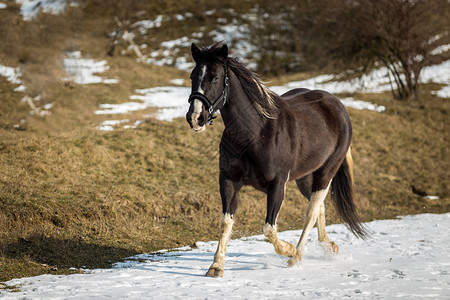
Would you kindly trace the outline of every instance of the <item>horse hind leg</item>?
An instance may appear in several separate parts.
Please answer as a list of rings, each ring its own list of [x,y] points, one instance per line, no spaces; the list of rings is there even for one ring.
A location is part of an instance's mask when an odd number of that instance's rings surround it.
[[[281,255],[286,257],[290,257],[295,256],[297,251],[295,247],[295,246],[288,242],[278,239],[277,234],[277,229],[276,224],[272,225],[268,223],[266,223],[263,228],[264,234],[267,239],[273,244],[275,251],[278,255]]]
[[[317,220],[318,238],[319,241],[324,248],[325,250],[336,253],[336,255],[339,251],[338,247],[335,243],[330,241],[325,231],[325,204],[326,203],[322,202],[319,209],[319,215]]]
[[[310,201],[308,206],[306,215],[304,228],[301,235],[299,242],[296,248],[296,253],[288,262],[288,266],[293,266],[302,259],[305,243],[306,245],[307,238],[312,228],[316,224],[320,211],[320,207],[324,200],[329,190],[330,184],[324,189],[317,191],[311,193]]]

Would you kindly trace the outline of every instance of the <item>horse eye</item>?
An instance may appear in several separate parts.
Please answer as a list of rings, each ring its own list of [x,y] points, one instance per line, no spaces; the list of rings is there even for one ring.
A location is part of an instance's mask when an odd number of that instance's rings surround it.
[[[217,83],[219,81],[219,77],[217,76],[212,79],[212,83]]]

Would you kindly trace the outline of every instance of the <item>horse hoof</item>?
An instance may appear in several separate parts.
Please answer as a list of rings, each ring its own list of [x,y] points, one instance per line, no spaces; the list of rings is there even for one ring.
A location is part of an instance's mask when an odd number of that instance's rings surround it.
[[[206,274],[205,275],[205,276],[210,277],[223,277],[223,270],[218,269],[214,268],[210,268]]]
[[[292,267],[298,263],[301,259],[302,258],[298,256],[294,256],[290,258],[287,263],[288,265],[288,267]]]
[[[330,242],[331,247],[333,252],[337,254],[339,253],[339,247],[334,242]]]

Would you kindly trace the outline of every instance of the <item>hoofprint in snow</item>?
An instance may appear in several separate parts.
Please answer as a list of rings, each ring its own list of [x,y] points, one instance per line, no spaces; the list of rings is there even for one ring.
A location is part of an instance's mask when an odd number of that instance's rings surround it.
[[[339,255],[326,254],[317,241],[317,234],[315,229],[310,236],[304,257],[299,265],[291,268],[286,267],[287,259],[274,253],[273,246],[260,235],[230,241],[227,251],[224,278],[203,277],[213,258],[217,242],[197,242],[197,248],[186,247],[152,254],[138,255],[115,265],[113,269],[87,270],[87,273],[67,276],[47,275],[11,280],[5,284],[20,287],[20,292],[12,293],[5,290],[0,291],[0,297],[11,299],[22,298],[59,299],[113,298],[192,299],[220,299],[229,298],[262,299],[405,299],[450,299],[450,249],[447,244],[450,233],[450,213],[437,215],[429,214],[402,217],[395,220],[372,221],[366,224],[372,231],[372,239],[358,240],[342,225],[326,226],[330,238],[340,246]],[[282,239],[296,244],[301,231],[287,231],[279,234]]]

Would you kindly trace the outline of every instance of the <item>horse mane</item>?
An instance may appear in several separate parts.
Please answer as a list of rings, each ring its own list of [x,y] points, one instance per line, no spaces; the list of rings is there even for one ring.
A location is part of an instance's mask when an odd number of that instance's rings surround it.
[[[226,64],[236,76],[240,82],[244,92],[247,97],[253,104],[258,112],[262,114],[265,118],[275,119],[278,111],[277,100],[280,97],[263,84],[257,73],[253,72],[247,68],[235,57],[228,57],[226,60],[218,54],[222,47],[222,43],[215,43],[208,48],[202,48],[202,56],[208,61],[213,63]]]

